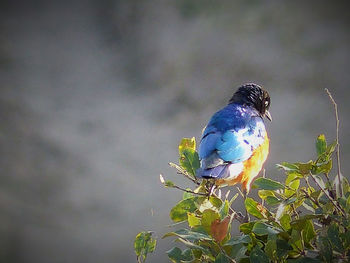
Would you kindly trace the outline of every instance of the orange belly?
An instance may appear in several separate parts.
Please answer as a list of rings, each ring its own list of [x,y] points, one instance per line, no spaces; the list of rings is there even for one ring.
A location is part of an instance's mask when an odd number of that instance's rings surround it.
[[[242,190],[247,193],[250,191],[250,187],[252,182],[255,177],[257,177],[262,168],[263,165],[267,158],[269,151],[269,139],[266,134],[264,142],[256,149],[254,151],[251,157],[247,160],[243,162],[243,171],[236,177],[232,179],[221,179],[216,181],[216,186],[225,185],[234,185],[238,183],[242,183]]]

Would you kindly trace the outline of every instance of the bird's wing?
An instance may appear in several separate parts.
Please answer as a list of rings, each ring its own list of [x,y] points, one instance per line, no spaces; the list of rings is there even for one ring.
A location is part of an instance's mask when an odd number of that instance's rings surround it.
[[[201,167],[205,169],[212,168],[227,163],[237,163],[242,162],[248,159],[256,148],[263,143],[266,133],[264,123],[260,117],[251,117],[244,127],[236,128],[232,128],[223,131],[217,128],[218,124],[214,125],[208,125],[204,132],[199,149],[199,156],[201,160]]]

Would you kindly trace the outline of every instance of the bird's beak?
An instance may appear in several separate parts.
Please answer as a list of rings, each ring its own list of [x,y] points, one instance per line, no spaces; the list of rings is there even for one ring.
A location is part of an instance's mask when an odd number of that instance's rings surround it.
[[[272,118],[270,112],[266,110],[265,115],[266,116],[268,120],[272,121]]]

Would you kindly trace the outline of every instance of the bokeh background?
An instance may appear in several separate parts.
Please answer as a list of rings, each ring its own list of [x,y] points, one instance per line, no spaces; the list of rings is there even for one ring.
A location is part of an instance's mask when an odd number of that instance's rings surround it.
[[[275,164],[284,161],[307,161],[314,157],[314,140],[319,133],[325,133],[330,140],[335,138],[335,123],[332,106],[323,88],[329,88],[339,105],[341,128],[342,169],[344,173],[350,169],[349,113],[350,43],[348,6],[345,1],[232,1],[188,0],[166,1],[157,0],[141,1],[133,0],[13,1],[7,0],[0,3],[0,244],[0,262],[85,262],[135,262],[133,239],[140,230],[153,230],[159,238],[168,230],[170,206],[181,198],[182,193],[171,189],[164,189],[159,182],[159,173],[183,186],[189,186],[166,164],[178,158],[177,145],[182,137],[199,137],[202,129],[212,114],[225,104],[238,86],[246,82],[255,82],[266,87],[272,98],[271,112],[274,121],[267,124],[271,140],[270,156],[266,166],[268,177],[283,179],[283,174],[275,168]],[[167,262],[165,251],[172,247],[170,240],[160,240],[156,252],[149,257],[149,262]]]

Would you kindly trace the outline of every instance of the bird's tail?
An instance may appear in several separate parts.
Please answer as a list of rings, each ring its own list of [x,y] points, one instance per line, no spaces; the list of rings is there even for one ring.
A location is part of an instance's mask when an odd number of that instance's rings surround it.
[[[211,178],[214,179],[225,178],[229,176],[228,166],[226,165],[220,165],[213,168],[206,169],[202,168],[199,168],[196,173],[196,176],[200,178],[211,179]]]

